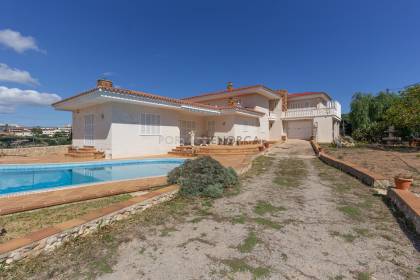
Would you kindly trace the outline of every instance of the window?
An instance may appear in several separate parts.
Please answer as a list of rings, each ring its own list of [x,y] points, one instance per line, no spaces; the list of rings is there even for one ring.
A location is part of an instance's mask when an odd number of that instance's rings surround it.
[[[141,135],[160,135],[160,115],[149,113],[141,112],[139,116],[140,134]]]
[[[258,126],[256,119],[244,119],[239,122],[239,127],[241,132],[248,132],[250,127],[253,126]]]

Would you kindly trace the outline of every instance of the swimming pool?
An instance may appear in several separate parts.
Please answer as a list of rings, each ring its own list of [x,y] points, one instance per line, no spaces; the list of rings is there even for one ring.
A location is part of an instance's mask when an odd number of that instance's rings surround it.
[[[96,162],[55,164],[48,164],[30,165],[26,164],[16,165],[0,165],[0,196],[38,191],[43,190],[70,187],[80,185],[112,181],[141,178],[159,176],[163,176],[183,162],[183,159],[177,159],[170,158],[166,159],[130,160],[122,161]]]

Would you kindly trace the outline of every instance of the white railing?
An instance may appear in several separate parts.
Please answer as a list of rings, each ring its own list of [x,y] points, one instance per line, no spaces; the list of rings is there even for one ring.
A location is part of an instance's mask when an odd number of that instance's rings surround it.
[[[282,119],[301,118],[309,117],[330,116],[334,116],[340,118],[341,118],[341,113],[340,106],[331,106],[333,107],[317,108],[310,108],[292,109],[285,112],[282,112]]]

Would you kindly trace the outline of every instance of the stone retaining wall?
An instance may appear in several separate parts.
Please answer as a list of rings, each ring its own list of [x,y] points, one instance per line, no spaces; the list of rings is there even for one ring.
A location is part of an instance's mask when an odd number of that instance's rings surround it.
[[[66,153],[68,148],[71,145],[56,145],[58,146],[54,146],[32,147],[20,148],[4,149],[0,149],[0,156],[2,155],[17,156],[26,156],[30,157],[45,156],[57,154],[62,154]]]
[[[323,150],[315,141],[311,140],[311,144],[315,152],[322,161],[353,176],[357,178],[364,183],[375,188],[380,188],[385,189],[389,187],[391,182],[383,176],[349,162],[347,162],[326,154]]]
[[[36,256],[44,252],[52,251],[66,242],[80,236],[85,236],[94,232],[100,228],[113,222],[127,218],[131,214],[140,212],[154,205],[174,198],[178,191],[178,186],[173,185],[171,186],[156,190],[112,205],[105,208],[94,210],[76,219],[67,221],[32,233],[22,238],[14,239],[0,245],[0,265],[8,265],[13,262],[27,258]]]
[[[407,220],[408,220],[413,224],[415,229],[418,234],[420,234],[420,198],[415,195],[409,191],[405,190],[395,189],[390,188],[387,193],[387,195],[393,204],[403,213]]]

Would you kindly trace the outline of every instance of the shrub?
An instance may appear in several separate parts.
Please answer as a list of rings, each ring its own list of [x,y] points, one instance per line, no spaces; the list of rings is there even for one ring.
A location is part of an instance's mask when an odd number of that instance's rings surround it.
[[[230,168],[226,168],[219,163],[219,162],[208,156],[204,156],[193,160],[187,160],[181,165],[172,170],[168,175],[168,182],[172,184],[177,184],[181,186],[180,194],[186,196],[197,196],[220,197],[223,193],[224,189],[238,184],[239,182],[238,177],[234,169]]]

